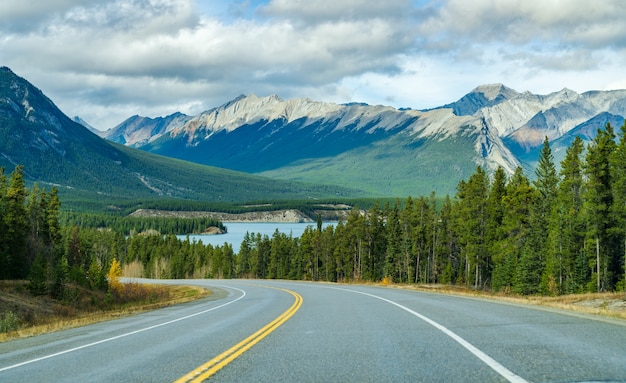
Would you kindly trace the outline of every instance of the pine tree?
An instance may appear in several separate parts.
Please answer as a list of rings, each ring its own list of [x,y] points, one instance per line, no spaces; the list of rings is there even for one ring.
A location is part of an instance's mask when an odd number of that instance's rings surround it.
[[[318,280],[319,254],[319,238],[321,234],[318,230],[314,230],[311,226],[307,226],[300,238],[300,245],[298,251],[302,264],[301,266],[302,270],[300,272],[302,276],[301,278],[305,280]],[[241,249],[240,251],[240,257],[241,255]]]
[[[619,255],[616,255],[615,264],[613,267],[620,276],[618,278],[621,289],[626,289],[626,120],[620,130],[620,138],[618,144],[610,158],[613,178],[613,183],[612,187],[613,193],[613,214],[615,218],[615,225],[613,230],[616,237],[616,242],[620,248]],[[621,265],[622,272],[618,273]]]
[[[8,253],[8,230],[6,217],[8,209],[8,200],[7,196],[8,186],[8,181],[5,175],[5,171],[4,167],[0,167],[0,280],[9,278],[9,269],[8,262],[9,258]]]
[[[347,228],[345,222],[340,221],[336,226],[334,234],[334,245],[332,258],[335,261],[332,263],[334,276],[331,278],[335,281],[345,281],[348,277],[345,271],[346,269],[345,260],[350,258],[351,251]]]
[[[5,254],[6,276],[10,279],[21,279],[27,276],[28,270],[28,263],[26,259],[27,246],[28,224],[25,203],[28,194],[25,188],[24,173],[23,166],[18,165],[11,174],[8,187],[6,193],[6,207],[4,219],[5,236]]]
[[[615,136],[611,125],[607,124],[604,130],[599,129],[596,137],[588,147],[586,158],[585,172],[587,176],[587,187],[585,197],[585,210],[589,228],[588,234],[595,247],[595,257],[589,260],[593,266],[597,292],[614,289],[616,274],[614,259],[618,256],[612,242],[610,228],[614,226],[612,211],[613,207],[612,176],[611,172],[610,159],[616,147]]]
[[[551,214],[557,194],[558,177],[553,157],[548,138],[546,136],[542,147],[535,172],[536,179],[532,182],[538,193],[532,208],[529,237],[526,245],[529,256],[536,258],[531,262],[537,266],[541,280],[537,284],[541,282],[541,286],[540,290],[545,293],[556,294],[555,261],[553,257],[549,257],[550,253],[548,249],[547,235]]]
[[[550,245],[547,251],[551,264],[546,266],[554,277],[559,294],[582,292],[588,278],[587,263],[584,254],[585,230],[582,216],[583,192],[583,174],[581,158],[584,149],[582,139],[577,136],[573,142],[567,149],[565,159],[561,162],[560,179],[556,197],[552,211],[548,233],[548,241]],[[584,261],[580,263],[581,255]]]
[[[388,208],[385,231],[387,235],[387,242],[384,266],[384,277],[397,283],[403,279],[401,263],[402,258],[401,253],[401,241],[402,235],[399,217],[398,203],[396,202],[391,210]]]
[[[424,235],[423,201],[421,199],[416,202],[409,196],[405,202],[403,209],[399,210],[398,215],[399,231],[400,229],[399,251],[401,259],[400,262],[405,278],[402,282],[420,282],[420,273],[425,256]]]
[[[46,270],[47,266],[44,257],[39,253],[35,258],[34,262],[31,266],[29,274],[29,283],[28,288],[32,295],[43,295],[47,294],[47,275]]]
[[[328,225],[322,232],[320,238],[320,254],[319,259],[321,260],[322,264],[320,268],[323,280],[331,282],[337,281],[336,278],[335,268],[336,262],[334,255],[335,249],[335,227],[332,225]],[[382,274],[382,261],[379,266]]]
[[[504,199],[506,195],[506,173],[502,167],[498,167],[494,174],[494,178],[490,188],[487,204],[488,219],[487,224],[487,237],[489,256],[491,260],[492,270],[492,288],[497,291],[505,286],[510,285],[510,275],[502,272],[505,266],[503,262],[505,258],[501,247],[503,241],[507,234],[503,227],[503,222],[505,214],[505,210]]]
[[[487,253],[487,202],[489,186],[489,180],[484,170],[479,166],[476,171],[469,179],[467,183],[463,182],[459,184],[457,196],[459,200],[458,209],[458,217],[457,227],[459,230],[459,239],[461,243],[463,255],[465,260],[465,275],[464,280],[467,285],[473,282],[475,288],[481,287],[482,282],[489,279]]]
[[[446,284],[452,284],[458,276],[457,272],[459,264],[458,259],[458,247],[456,239],[456,234],[454,230],[454,225],[453,206],[449,195],[446,195],[440,210],[440,220],[439,224],[441,236],[440,240],[443,269],[440,282]]]
[[[524,293],[521,284],[525,282],[525,277],[520,278],[528,269],[526,268],[531,266],[527,264],[520,265],[520,261],[523,248],[528,236],[529,226],[530,209],[536,196],[535,191],[523,171],[521,167],[518,167],[508,183],[503,201],[505,207],[505,211],[502,228],[506,232],[506,236],[502,239],[499,248],[503,257],[498,264],[497,274],[493,277],[505,291],[512,290],[517,292]]]
[[[386,242],[386,233],[382,213],[377,203],[368,211],[366,218],[366,252],[364,255],[364,263],[363,278],[368,281],[380,281],[383,277],[383,267]]]
[[[363,265],[364,255],[368,253],[366,248],[367,242],[367,237],[366,220],[357,207],[355,207],[348,215],[346,226],[346,233],[348,237],[350,257],[346,257],[344,261],[346,275],[352,280],[358,280],[362,279],[363,271]]]

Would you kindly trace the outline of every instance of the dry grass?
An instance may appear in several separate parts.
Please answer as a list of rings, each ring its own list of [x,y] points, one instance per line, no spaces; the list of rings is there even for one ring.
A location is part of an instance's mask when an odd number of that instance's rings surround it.
[[[626,293],[622,292],[614,293],[597,293],[575,294],[551,297],[543,296],[523,296],[508,294],[483,291],[479,291],[457,286],[437,285],[403,285],[386,283],[381,285],[391,287],[464,296],[508,302],[518,304],[532,305],[569,311],[577,313],[608,317],[626,320]]]
[[[0,333],[0,342],[48,333],[118,318],[146,311],[186,302],[209,296],[211,292],[200,287],[186,286],[125,284],[114,296],[100,292],[93,293],[76,287],[76,299],[71,303],[55,301],[47,297],[33,297],[26,290],[24,282],[14,281],[0,281],[0,320],[7,316],[15,316],[19,317],[19,323],[13,331]]]

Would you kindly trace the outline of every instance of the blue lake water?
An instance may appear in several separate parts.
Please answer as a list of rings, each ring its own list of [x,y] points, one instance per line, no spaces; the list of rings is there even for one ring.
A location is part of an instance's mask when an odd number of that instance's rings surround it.
[[[224,223],[227,228],[227,233],[222,235],[189,235],[190,241],[199,241],[206,245],[210,244],[214,246],[223,246],[226,242],[232,246],[235,253],[239,252],[240,246],[247,232],[252,233],[258,233],[262,235],[266,235],[271,238],[276,230],[287,235],[291,234],[294,237],[300,237],[308,225],[316,228],[316,223]],[[332,222],[324,222],[323,227],[335,224]],[[184,240],[187,236],[183,235],[177,237]]]

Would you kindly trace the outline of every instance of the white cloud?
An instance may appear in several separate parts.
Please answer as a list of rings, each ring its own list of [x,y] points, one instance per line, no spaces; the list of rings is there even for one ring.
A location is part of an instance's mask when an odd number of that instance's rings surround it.
[[[267,5],[260,7],[259,13],[263,15],[300,21],[312,24],[316,24],[332,22],[343,20],[359,20],[383,18],[385,19],[396,18],[404,18],[406,14],[410,13],[412,6],[411,0],[390,0],[377,2],[373,2],[368,0],[345,0],[341,1],[331,0],[319,0],[315,1],[299,0],[272,0]]]
[[[626,23],[622,22],[626,2],[609,0],[598,2],[572,0],[508,1],[480,0],[417,1],[403,0],[376,2],[364,0],[293,0],[211,2],[186,0],[101,0],[90,2],[76,0],[26,1],[0,3],[0,61],[41,88],[68,114],[78,114],[98,128],[110,128],[131,114],[164,115],[179,109],[186,113],[216,106],[242,93],[277,94],[284,98],[306,97],[335,102],[362,101],[370,103],[425,108],[451,102],[481,83],[502,82],[518,90],[555,91],[567,86],[580,91],[615,87],[626,82],[623,67],[626,60]]]

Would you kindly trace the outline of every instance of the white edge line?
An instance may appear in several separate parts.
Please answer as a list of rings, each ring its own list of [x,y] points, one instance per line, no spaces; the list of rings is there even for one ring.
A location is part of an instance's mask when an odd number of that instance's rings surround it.
[[[499,374],[510,382],[513,383],[529,383],[524,379],[517,375],[489,356],[458,335],[442,325],[419,313],[388,299],[375,295],[359,291],[341,288],[333,288],[336,289],[356,293],[372,297],[384,301],[400,308],[406,311],[438,329],[461,345]]]
[[[236,302],[246,296],[246,291],[233,287],[228,287],[239,291],[243,294],[236,299],[212,308],[162,323],[112,337],[73,348],[23,362],[5,367],[0,368],[0,372],[5,371],[44,360],[52,358],[104,343],[122,338],[164,326],[184,320],[221,308]]]

